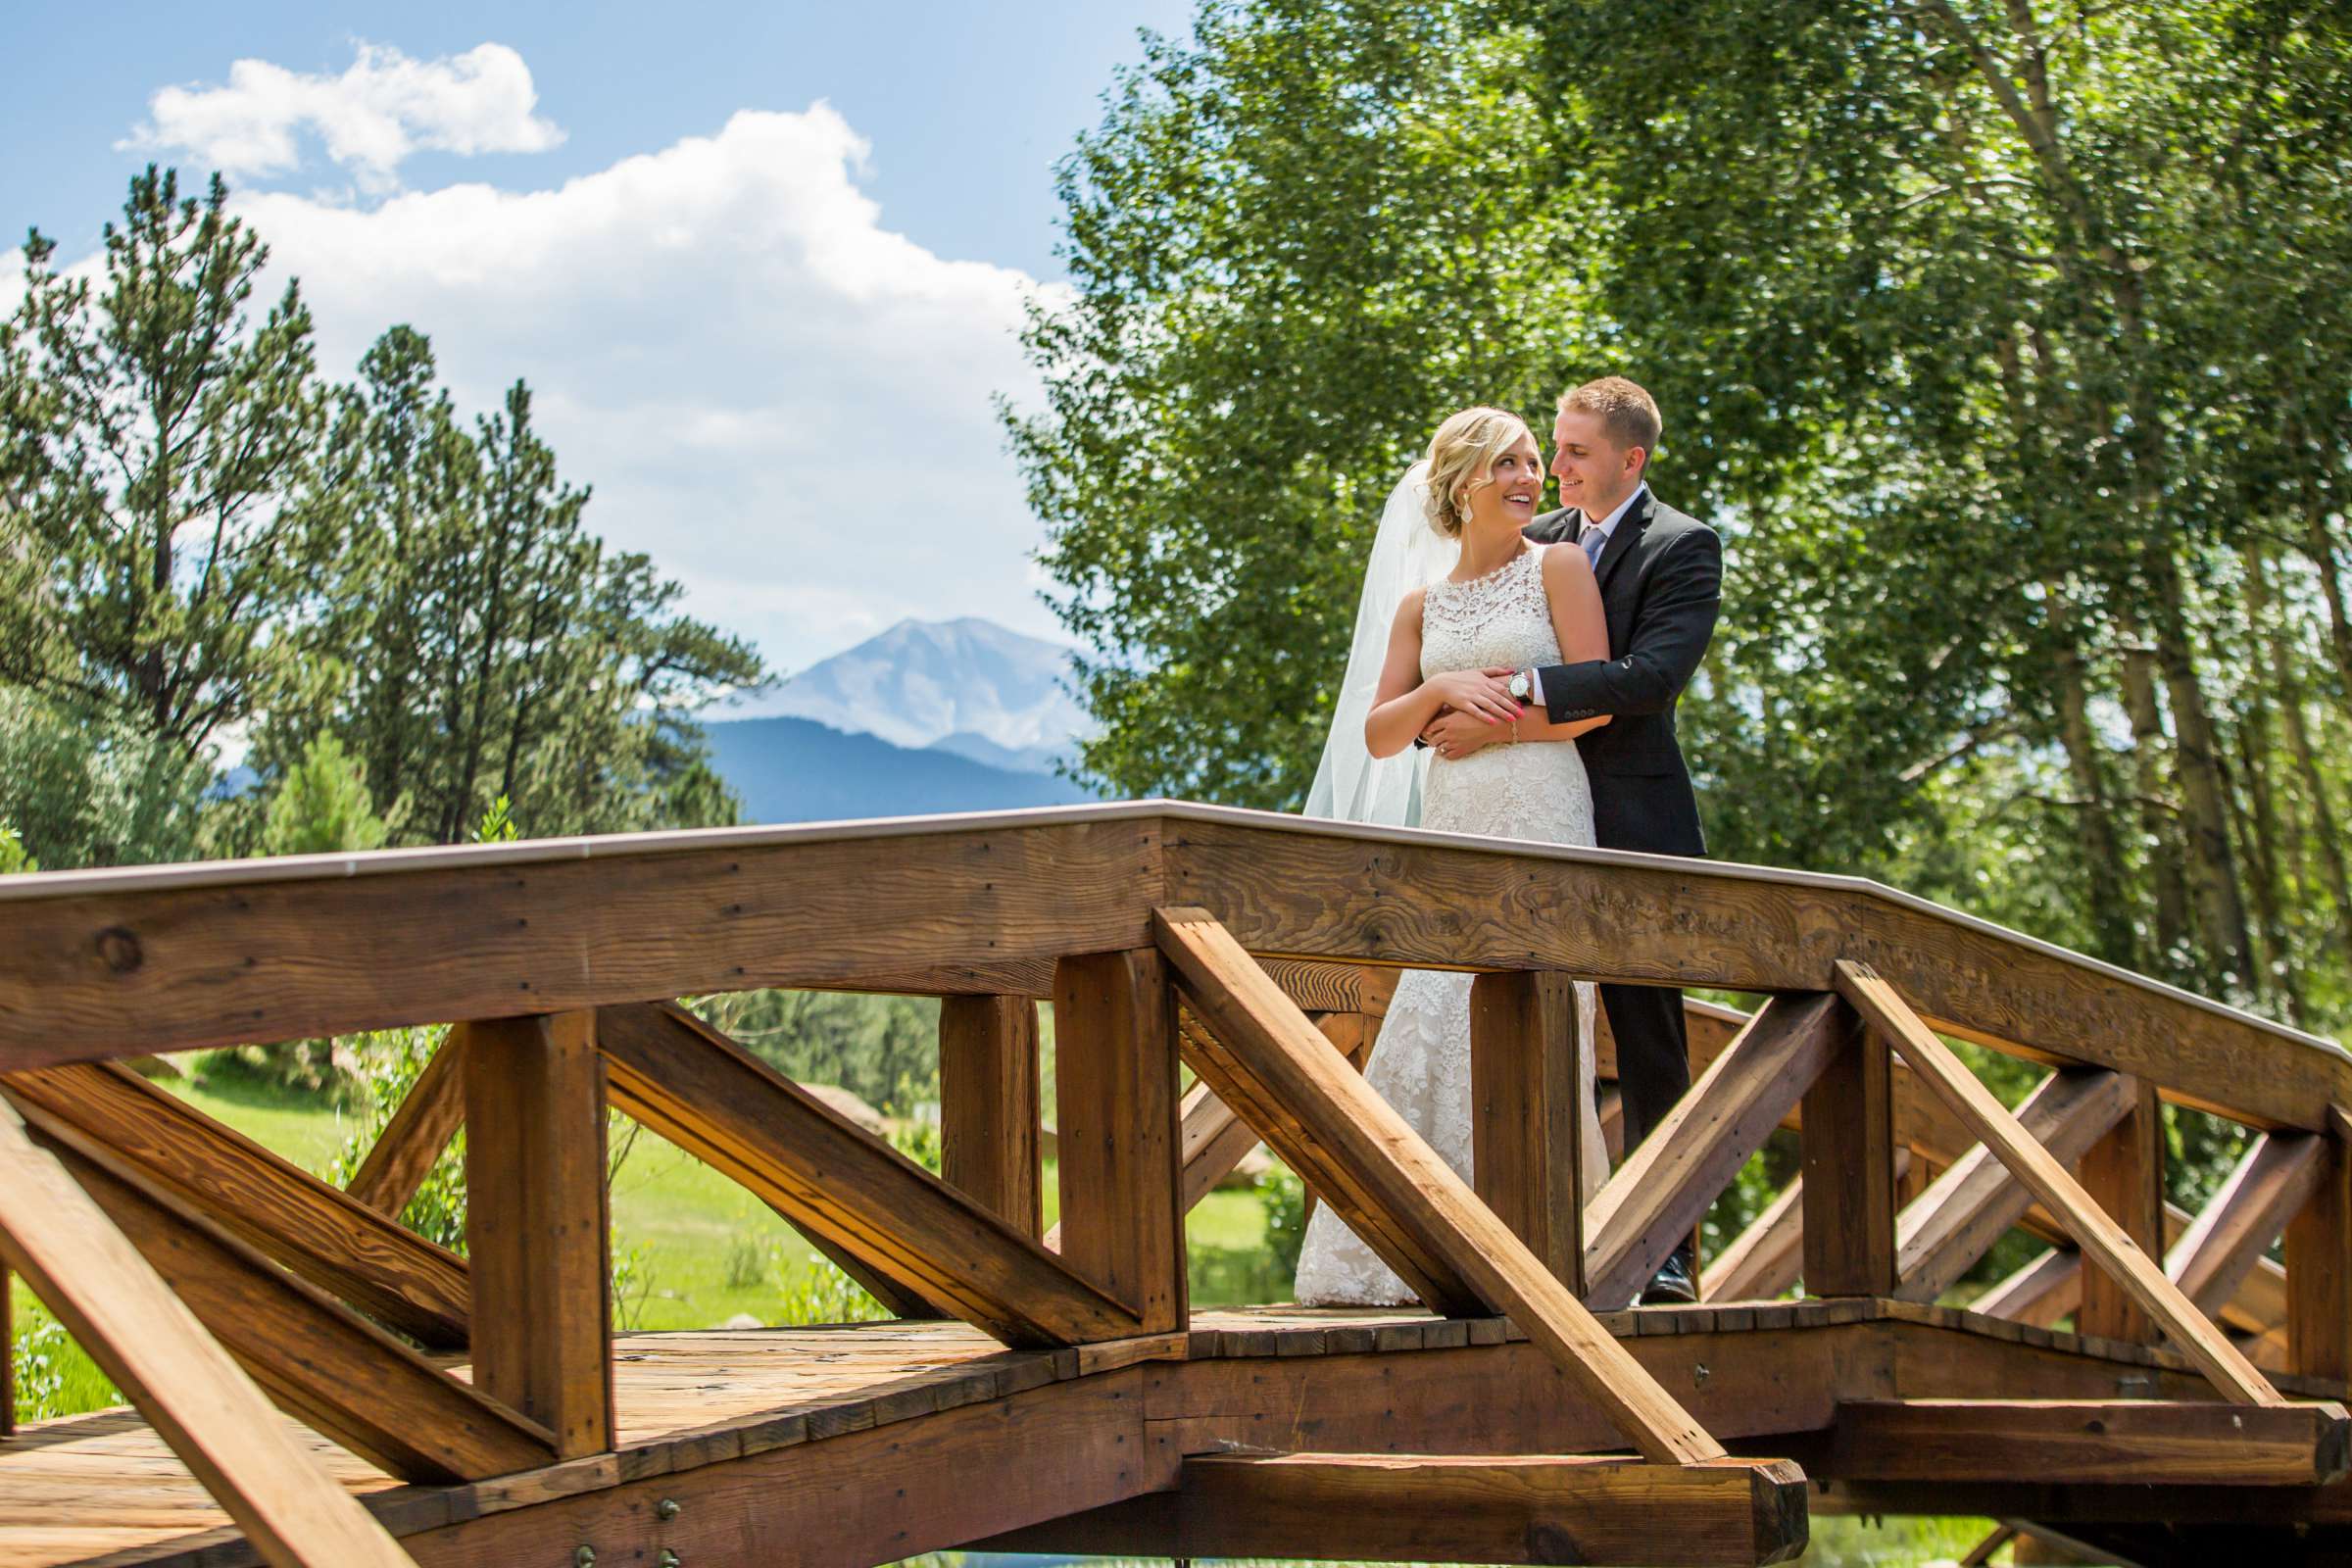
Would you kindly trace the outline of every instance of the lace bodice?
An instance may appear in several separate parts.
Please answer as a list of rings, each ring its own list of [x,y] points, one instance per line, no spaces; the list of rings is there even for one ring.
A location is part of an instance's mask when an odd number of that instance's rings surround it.
[[[1470,975],[1409,970],[1400,980],[1366,1068],[1366,1079],[1466,1181],[1471,1171],[1469,1031]],[[1420,827],[1588,846],[1594,842],[1592,795],[1578,750],[1571,741],[1492,745],[1458,761],[1432,756],[1422,797]],[[1440,579],[1424,589],[1423,675],[1493,666],[1526,667],[1561,662],[1542,574],[1543,550],[1531,549],[1485,576],[1459,584]],[[1297,1284],[1298,1301],[1317,1304],[1395,1304],[1411,1300],[1409,1289],[1326,1206],[1317,1207],[1304,1238]],[[1587,1150],[1602,1148],[1590,1078],[1581,1086]],[[1578,984],[1579,1013],[1589,1039],[1595,1023],[1593,987]],[[1586,1170],[1588,1201],[1606,1170],[1603,1160],[1592,1159]]]
[[[1543,547],[1527,549],[1502,566],[1480,577],[1459,583],[1441,578],[1424,589],[1422,668],[1424,676],[1497,665],[1523,667],[1560,662],[1561,655],[1542,575]]]

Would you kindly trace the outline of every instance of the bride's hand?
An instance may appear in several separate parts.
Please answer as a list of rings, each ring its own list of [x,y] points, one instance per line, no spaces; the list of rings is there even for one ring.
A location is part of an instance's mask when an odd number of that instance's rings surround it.
[[[1475,716],[1487,724],[1504,723],[1519,717],[1521,707],[1509,694],[1504,679],[1484,671],[1469,670],[1449,672],[1431,677],[1425,683],[1425,688],[1440,698],[1442,705]]]
[[[1455,710],[1447,710],[1440,714],[1422,733],[1422,739],[1440,756],[1447,760],[1460,760],[1498,741],[1502,733],[1499,727]]]

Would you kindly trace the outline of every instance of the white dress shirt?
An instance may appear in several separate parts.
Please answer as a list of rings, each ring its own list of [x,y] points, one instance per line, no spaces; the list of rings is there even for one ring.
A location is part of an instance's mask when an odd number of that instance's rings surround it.
[[[1601,552],[1595,552],[1593,564],[1597,568],[1597,555],[1604,553],[1617,525],[1630,510],[1648,490],[1644,480],[1622,502],[1603,518],[1596,522],[1587,521],[1587,528],[1598,530],[1603,540]],[[1540,708],[1544,706],[1539,667],[1530,671],[1532,705]],[[1582,548],[1583,533],[1581,529],[1577,543]]]

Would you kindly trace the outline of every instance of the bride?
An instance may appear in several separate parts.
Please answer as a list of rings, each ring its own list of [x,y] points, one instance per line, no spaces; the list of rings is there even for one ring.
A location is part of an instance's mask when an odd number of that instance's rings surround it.
[[[1576,545],[1540,546],[1522,537],[1544,489],[1544,465],[1528,425],[1509,412],[1480,406],[1450,416],[1391,497],[1374,541],[1346,683],[1307,808],[1307,814],[1588,846],[1594,842],[1592,789],[1572,738],[1609,720],[1554,724],[1523,709],[1504,684],[1515,669],[1608,658],[1603,609],[1591,563]],[[1466,1181],[1470,1176],[1470,974],[1410,970],[1401,977],[1365,1070],[1367,1080]],[[1296,1284],[1296,1300],[1311,1305],[1386,1305],[1411,1302],[1412,1292],[1324,1204],[1306,1227]],[[1483,740],[1422,749],[1413,742],[1446,709],[1486,720]],[[1586,1151],[1601,1151],[1589,1052],[1581,1093]],[[1576,986],[1581,1030],[1592,1037],[1594,988]],[[1598,1157],[1588,1160],[1585,1200],[1607,1172]]]

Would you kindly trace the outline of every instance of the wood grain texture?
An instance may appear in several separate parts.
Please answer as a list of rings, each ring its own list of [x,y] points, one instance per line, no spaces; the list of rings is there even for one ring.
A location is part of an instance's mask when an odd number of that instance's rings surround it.
[[[2164,1254],[2164,1271],[2201,1310],[2215,1315],[2317,1189],[2328,1168],[2328,1139],[2318,1134],[2275,1134],[2259,1136],[2250,1144],[2231,1172],[2184,1233]]]
[[[303,1452],[269,1401],[57,1160],[33,1145],[14,1107],[0,1105],[0,1250],[129,1398],[273,1568],[311,1568],[329,1563],[357,1568],[411,1568],[412,1560],[366,1511]]]
[[[2163,1257],[2163,1180],[2164,1131],[2154,1085],[2133,1079],[2131,1109],[2082,1156],[2077,1172],[2087,1195],[2129,1235],[2139,1250],[2152,1257]],[[2152,1342],[2155,1326],[2111,1276],[2098,1269],[2082,1273],[2076,1327],[2079,1333],[2133,1342]],[[2210,1314],[2214,1307],[2201,1299],[2197,1304]]]
[[[395,1220],[406,1210],[463,1123],[465,1106],[462,1062],[466,1023],[453,1024],[345,1188],[351,1198]]]
[[[2330,1100],[2352,1102],[2352,1058],[2336,1048],[2072,955],[1863,884],[1663,858],[1619,858],[1594,851],[1504,852],[1411,835],[1342,837],[1172,814],[1168,824],[1166,902],[1211,906],[1250,951],[1282,956],[1445,968],[1554,968],[1586,978],[1767,992],[1831,990],[1839,959],[1866,961],[1887,976],[1930,1022],[1963,1038],[2046,1059],[2108,1067],[2158,1082],[2167,1098],[2263,1126],[2319,1127]],[[1346,901],[1327,896],[1337,886],[1356,891]]]
[[[613,1103],[662,1137],[741,1183],[809,1236],[821,1236],[872,1269],[1011,1345],[1037,1347],[1127,1338],[1141,1332],[1134,1314],[1070,1272],[1039,1244],[833,1111],[698,1018],[671,1004],[602,1008],[599,1031]]]
[[[2081,1300],[2082,1273],[2080,1253],[2071,1248],[2052,1248],[2036,1255],[1969,1302],[1969,1311],[2048,1328],[2075,1311]]]
[[[1589,1206],[1586,1215],[1588,1298],[1598,1307],[1611,1308],[1627,1304],[1839,1050],[1849,1026],[1837,999],[1825,993],[1775,998],[1757,1012],[1731,1047],[1710,1063],[1664,1120],[1624,1159]]]
[[[1111,1557],[1283,1558],[1547,1564],[1653,1564],[1665,1568],[1729,1568],[1792,1560],[1808,1540],[1804,1473],[1788,1462],[1731,1459],[1675,1467],[1591,1456],[1286,1453],[1189,1456],[1176,1491],[989,1541],[986,1549],[1063,1552]]]
[[[1769,1299],[1788,1290],[1802,1274],[1804,1220],[1803,1184],[1801,1176],[1788,1184],[1727,1247],[1707,1262],[1700,1279],[1701,1300]]]
[[[1961,1154],[1897,1219],[1898,1298],[1933,1302],[1959,1280],[2024,1214],[2034,1196],[1995,1150],[1980,1144]],[[2014,1117],[2027,1135],[2061,1163],[2075,1162],[2128,1111],[2132,1102],[2130,1080],[2098,1069],[2063,1069],[2048,1076],[2019,1106]]]
[[[1039,1035],[1036,1005],[1027,996],[995,995],[943,998],[939,1014],[942,1178],[1013,1226],[1030,1235],[1042,1235],[1042,1107],[1040,1092]]]
[[[1841,1045],[1802,1098],[1802,1272],[1808,1294],[1818,1297],[1892,1295],[1897,1278],[1894,1233],[1895,1152],[1890,1053],[1884,1039],[1863,1028],[1842,1006]]]
[[[2267,1406],[2285,1402],[2262,1375],[2195,1306],[2115,1221],[2104,1214],[2053,1156],[2026,1131],[1910,1008],[1881,975],[1863,965],[1840,961],[1838,973],[1839,990],[1872,1026],[1888,1034],[1897,1052],[1967,1120],[1978,1136],[2069,1229],[2086,1259],[2119,1277],[2135,1301],[2181,1352],[2190,1358],[2228,1399],[2250,1405]]]
[[[549,1429],[561,1459],[595,1453],[613,1446],[605,1085],[595,1013],[577,1011],[475,1023],[470,1029],[463,1060],[466,1127],[466,1235],[474,1291],[472,1376],[483,1392]]]
[[[1575,983],[1565,975],[1538,972],[1499,972],[1475,977],[1470,998],[1470,1084],[1473,1186],[1479,1197],[1574,1294],[1584,1297],[1584,1215],[1588,1171],[1597,1176],[1604,1156],[1599,1150],[1586,1151],[1582,1101],[1592,1044],[1580,1028]]]
[[[2309,1376],[2352,1380],[2352,1118],[2339,1107],[2331,1107],[2321,1172],[2304,1201],[2298,1206],[2285,1231],[2287,1363],[2294,1371]]]
[[[2307,1487],[2329,1484],[2344,1475],[2352,1454],[2352,1423],[2339,1403],[2284,1404],[2271,1408],[2151,1400],[1923,1399],[1845,1402],[1837,1409],[1829,1473],[1852,1480],[1977,1482],[2035,1478],[2045,1484],[2092,1483],[2183,1486]]]
[[[470,1294],[466,1261],[413,1234],[396,1222],[115,1062],[31,1070],[0,1080],[8,1095],[88,1134],[186,1203],[301,1277],[432,1349],[466,1346]]]
[[[1172,1332],[1183,1324],[1188,1308],[1181,1197],[1180,1066],[1174,1028],[1175,1000],[1164,959],[1155,948],[1066,957],[1057,966],[1054,997],[1061,1259],[1135,1313],[1142,1334]]]
[[[550,1434],[436,1367],[409,1347],[274,1263],[77,1128],[33,1107],[24,1109],[28,1125],[211,1333],[282,1409],[385,1470],[410,1482],[446,1484],[541,1467],[556,1458]]]
[[[1199,1058],[1195,1068],[1282,1153],[1323,1173],[1331,1201],[1349,1201],[1413,1239],[1408,1263],[1425,1254],[1517,1323],[1614,1419],[1637,1449],[1658,1463],[1690,1463],[1723,1456],[1723,1449],[1624,1350],[1392,1107],[1334,1056],[1327,1043],[1213,918],[1199,910],[1162,910],[1155,919],[1162,946],[1192,1004],[1206,1017],[1229,1054],[1224,1059]]]
[[[390,1026],[560,1010],[766,986],[806,985],[965,959],[985,964],[1144,944],[1158,878],[1157,822],[1131,818],[1042,827],[974,827],[863,839],[792,831],[647,836],[643,850],[629,840],[584,841],[565,858],[532,858],[533,845],[336,858],[325,865],[259,866],[250,879],[113,878],[94,884],[105,891],[0,906],[0,1065],[7,1069],[198,1046],[314,1037]],[[124,1039],[122,1019],[138,1019],[137,1037]]]

